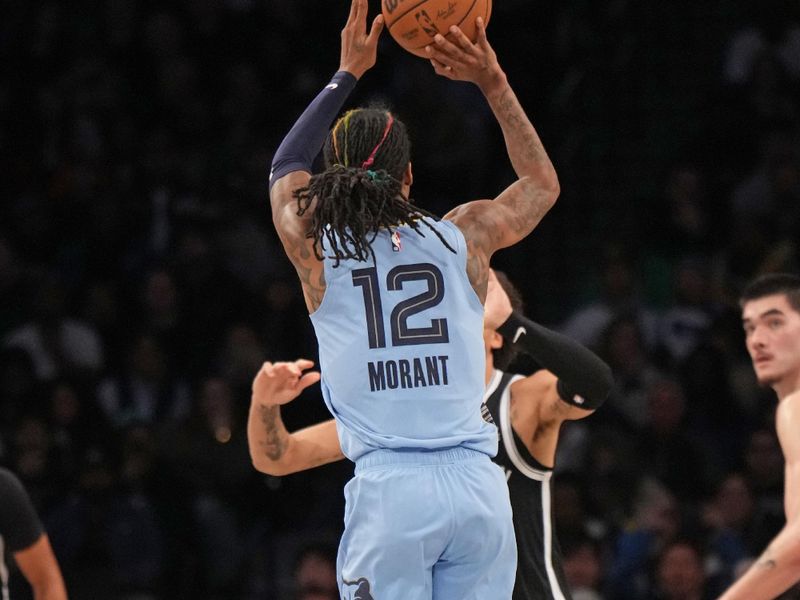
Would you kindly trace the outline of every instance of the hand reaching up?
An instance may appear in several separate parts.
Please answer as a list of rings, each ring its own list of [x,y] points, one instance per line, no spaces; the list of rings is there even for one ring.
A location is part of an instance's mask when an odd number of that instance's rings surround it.
[[[254,379],[252,386],[252,401],[265,405],[283,405],[295,399],[306,388],[320,380],[321,374],[315,371],[303,372],[314,365],[313,361],[305,359],[299,359],[292,362],[279,362],[275,363],[265,362]]]

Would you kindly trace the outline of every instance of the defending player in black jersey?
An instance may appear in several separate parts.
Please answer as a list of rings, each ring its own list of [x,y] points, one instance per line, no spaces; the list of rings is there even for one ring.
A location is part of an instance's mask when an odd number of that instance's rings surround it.
[[[28,495],[19,479],[9,470],[0,467],[0,598],[8,600],[9,596],[8,582],[9,574],[6,559],[12,557],[18,568],[31,587],[35,600],[66,600],[67,596],[61,572],[45,532]]]
[[[550,487],[560,427],[564,421],[588,416],[606,399],[613,382],[609,367],[594,354],[576,342],[530,321],[514,310],[504,287],[514,290],[502,275],[503,285],[492,272],[490,276],[485,308],[484,337],[486,353],[486,408],[498,427],[501,437],[500,450],[494,460],[506,469],[513,512],[518,554],[518,567],[513,600],[569,599],[552,522]],[[248,427],[248,441],[254,466],[260,471],[274,475],[285,475],[342,459],[335,423],[331,420],[291,433],[286,430],[278,410],[260,411],[259,406],[276,406],[290,402],[304,389],[319,380],[319,373],[307,371],[314,363],[302,359],[294,362],[266,363],[255,377]],[[506,365],[518,350],[529,354],[544,368],[528,377],[506,374],[494,367]],[[260,418],[265,414],[272,415],[267,421]]]
[[[522,307],[519,295],[505,276],[491,275],[485,308],[484,335],[486,352],[486,382],[485,402],[489,413],[498,427],[501,439],[497,456],[493,460],[506,470],[512,507],[518,554],[518,565],[513,600],[553,599],[560,600],[570,598],[563,571],[560,551],[553,525],[551,498],[552,476],[560,428],[564,421],[582,418],[592,413],[606,398],[613,382],[609,367],[594,354],[573,340],[530,321],[514,310]],[[529,354],[544,368],[527,377],[503,372],[519,350]]]

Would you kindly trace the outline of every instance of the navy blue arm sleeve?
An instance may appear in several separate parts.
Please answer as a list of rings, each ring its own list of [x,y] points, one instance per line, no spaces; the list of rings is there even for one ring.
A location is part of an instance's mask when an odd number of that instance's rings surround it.
[[[274,155],[270,171],[269,186],[288,173],[295,171],[304,171],[311,172],[313,162],[323,146],[331,124],[341,109],[357,82],[355,76],[345,71],[339,71],[310,104],[296,122],[279,146]]]
[[[41,536],[43,532],[43,528],[29,497],[22,484],[16,476],[8,470],[0,468],[0,533],[5,541],[8,549],[12,553],[27,549],[35,543]]]
[[[503,336],[507,343],[515,344],[532,357],[543,367],[552,372],[558,379],[557,389],[562,400],[582,408],[592,410],[600,406],[606,399],[613,385],[613,378],[610,367],[590,350],[568,337],[548,329],[515,312],[496,330]]]

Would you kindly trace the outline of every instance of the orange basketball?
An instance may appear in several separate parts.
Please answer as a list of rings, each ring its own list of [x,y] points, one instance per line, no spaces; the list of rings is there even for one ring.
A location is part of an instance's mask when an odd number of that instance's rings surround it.
[[[385,20],[385,24],[391,35],[404,49],[418,56],[427,57],[425,46],[431,44],[436,33],[441,33],[453,41],[448,31],[451,25],[456,25],[474,42],[477,36],[476,19],[482,17],[485,24],[489,23],[493,0],[382,0],[382,13]]]

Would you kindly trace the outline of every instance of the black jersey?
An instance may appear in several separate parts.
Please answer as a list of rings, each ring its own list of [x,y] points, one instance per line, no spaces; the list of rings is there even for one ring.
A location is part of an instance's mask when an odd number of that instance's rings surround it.
[[[34,544],[42,536],[43,528],[27,494],[17,477],[7,470],[0,467],[0,598],[8,600],[8,585],[9,571],[6,560],[6,554],[11,554],[26,549]]]
[[[510,398],[510,384],[523,377],[495,370],[486,389],[484,400],[489,412],[498,428],[500,439],[497,456],[493,460],[504,469],[508,483],[518,552],[518,565],[513,600],[571,600],[563,571],[561,552],[554,532],[551,502],[551,489],[552,469],[543,466],[536,461],[511,427],[509,410]]]

